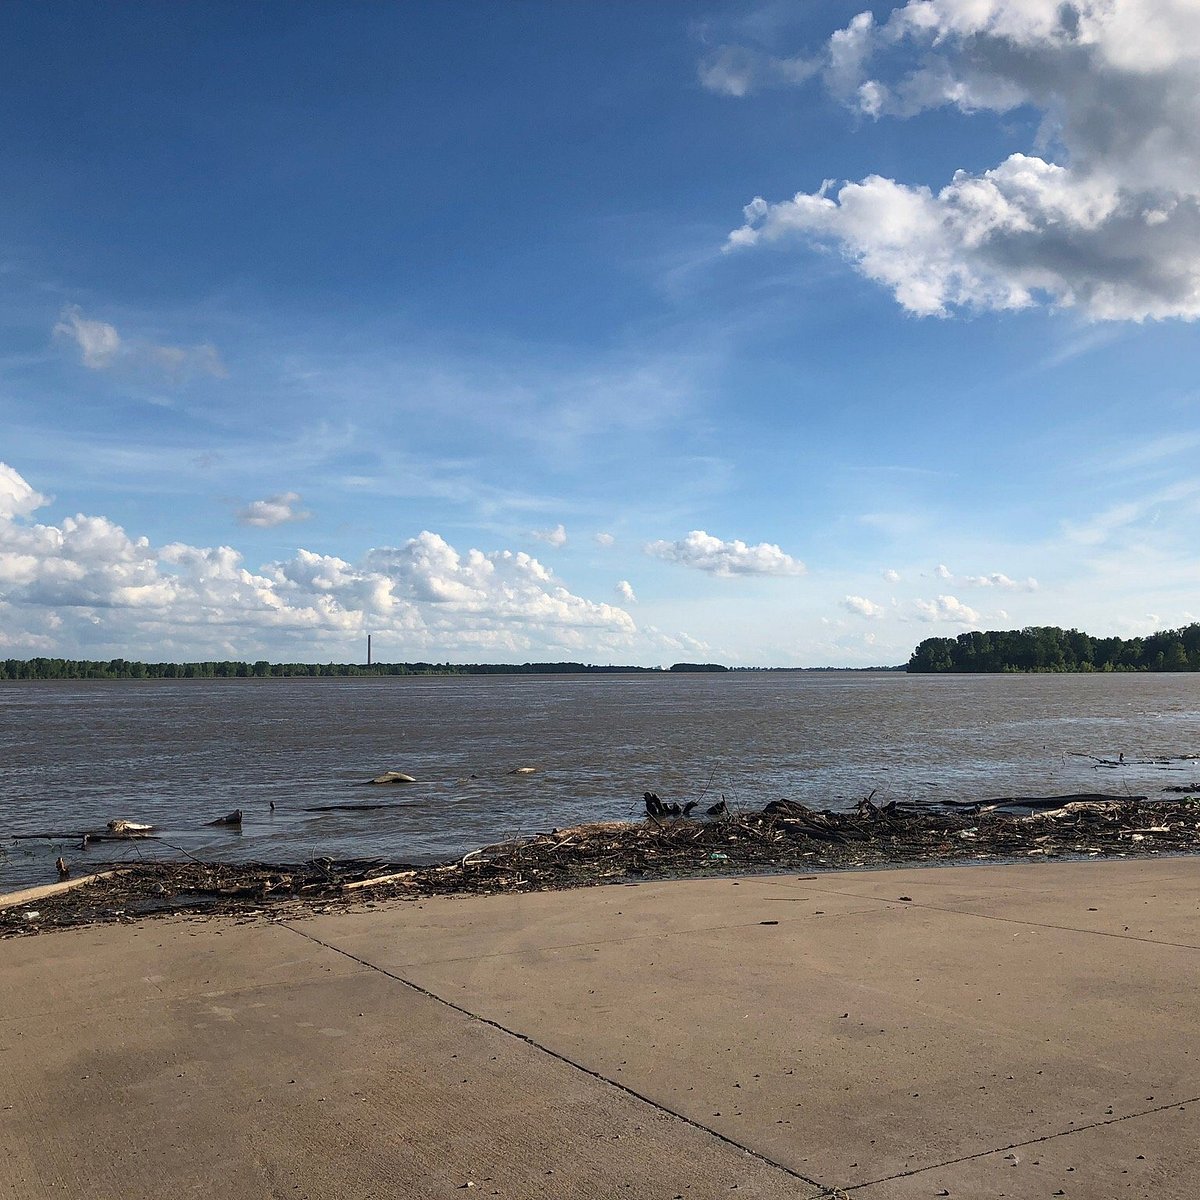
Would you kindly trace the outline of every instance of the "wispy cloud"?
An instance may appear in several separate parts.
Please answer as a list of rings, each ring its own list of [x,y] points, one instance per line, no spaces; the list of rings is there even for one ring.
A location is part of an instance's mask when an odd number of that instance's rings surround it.
[[[53,331],[56,337],[75,346],[79,352],[81,364],[91,370],[106,371],[120,368],[147,371],[171,381],[179,381],[199,373],[223,379],[227,371],[216,348],[210,344],[180,345],[163,344],[140,338],[129,339],[122,336],[113,324],[85,316],[77,305],[65,307]]]
[[[952,583],[959,588],[992,588],[1006,591],[1035,592],[1039,587],[1038,581],[1032,577],[1021,580],[1013,579],[1002,573],[997,572],[975,575],[956,575],[944,564],[939,564],[935,571],[938,578]]]

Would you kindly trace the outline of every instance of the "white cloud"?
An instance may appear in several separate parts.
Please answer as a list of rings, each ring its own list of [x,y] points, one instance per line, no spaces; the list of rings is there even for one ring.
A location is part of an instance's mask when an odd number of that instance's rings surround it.
[[[1042,140],[1059,148],[1032,147],[983,172],[959,171],[938,191],[873,174],[838,186],[833,181],[775,204],[758,197],[745,209],[745,224],[728,239],[731,248],[799,236],[837,247],[864,275],[889,288],[903,308],[918,315],[945,315],[955,309],[1019,309],[1043,302],[1080,309],[1092,319],[1197,318],[1200,314],[1200,7],[1191,0],[1082,0],[1060,5],[1038,0],[911,0],[879,25],[865,12],[831,38],[825,52],[827,86],[865,117],[908,117],[938,106],[1005,112],[1026,104],[1044,113]]]
[[[978,625],[981,618],[977,611],[961,602],[952,595],[939,595],[935,601],[915,600],[914,604],[922,621],[950,623],[971,626]]]
[[[54,329],[55,335],[74,341],[80,351],[82,364],[91,369],[102,370],[112,365],[122,346],[120,337],[115,327],[105,322],[85,318],[77,306],[69,306],[63,310]]]
[[[679,631],[674,634],[669,634],[653,626],[646,626],[646,633],[650,636],[657,647],[676,652],[685,652],[690,654],[703,655],[709,654],[712,649],[710,644],[694,637],[683,631]]]
[[[939,564],[935,572],[938,578],[952,582],[957,588],[990,588],[1014,592],[1035,592],[1039,587],[1038,581],[1032,577],[1021,580],[1013,579],[1002,573],[996,572],[978,575],[955,576],[944,564]]]
[[[886,582],[894,584],[900,581],[901,577],[898,571],[891,569],[886,569],[881,572],[882,577]]]
[[[1025,591],[1030,592],[1038,590],[1039,585],[1036,579],[1029,577],[1024,580],[1015,580],[1001,573],[992,573],[987,575],[975,576],[964,576],[961,581],[961,586],[983,588],[995,588],[1008,591]]]
[[[631,584],[628,580],[619,580],[616,585],[615,589],[618,595],[623,601],[631,603],[636,603],[637,598],[634,590]]]
[[[799,84],[819,73],[822,65],[820,60],[802,57],[782,58],[737,45],[727,45],[714,50],[699,63],[698,74],[701,83],[707,89],[723,95],[739,98],[765,87]]]
[[[594,539],[597,544],[603,547],[611,547],[615,541],[615,537],[611,533],[605,532],[599,532],[594,535]]]
[[[763,543],[751,546],[740,540],[724,541],[701,530],[694,530],[681,539],[673,542],[660,540],[648,544],[645,549],[649,555],[725,577],[740,575],[762,575],[785,576],[802,574],[806,569],[803,563],[783,552],[777,544]]]
[[[424,650],[517,653],[539,648],[605,650],[629,645],[637,628],[622,608],[573,595],[539,560],[519,551],[459,552],[436,533],[425,531],[399,546],[370,549],[357,564],[300,548],[293,557],[250,570],[233,547],[200,547],[176,543],[157,548],[102,516],[69,516],[57,525],[31,523],[29,513],[44,500],[14,471],[0,463],[0,600],[9,632],[24,626],[23,645],[33,648],[61,621],[55,645],[69,645],[84,631],[100,629],[109,642],[132,654],[140,645],[160,654],[172,646],[190,646],[193,654],[270,638],[292,642],[308,656],[322,644],[336,644],[367,629],[392,635],[400,657],[420,656]],[[85,632],[86,644],[95,645],[98,633]]]
[[[861,616],[869,618],[878,618],[883,616],[886,611],[884,607],[874,603],[866,598],[854,595],[846,595],[841,603],[846,610]]]
[[[113,324],[85,317],[78,306],[72,305],[64,308],[53,331],[56,336],[74,343],[79,351],[82,364],[90,369],[100,371],[121,367],[150,372],[174,381],[196,374],[205,374],[221,378],[228,374],[216,348],[207,343],[185,346],[160,344],[145,340],[129,340],[122,337]]]
[[[263,499],[252,501],[236,513],[237,521],[243,525],[264,528],[272,528],[283,524],[307,519],[312,514],[299,508],[301,497],[298,493],[291,491]]]
[[[0,461],[0,520],[28,515],[49,502],[48,498],[35,491],[14,469]]]
[[[568,541],[568,536],[563,524],[559,524],[552,528],[532,531],[532,536],[536,539],[545,543],[554,548],[561,548]]]

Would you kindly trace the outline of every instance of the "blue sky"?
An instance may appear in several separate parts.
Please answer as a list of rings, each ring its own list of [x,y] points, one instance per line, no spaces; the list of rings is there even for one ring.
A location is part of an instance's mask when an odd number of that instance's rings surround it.
[[[1191,4],[1152,1],[916,0],[907,5],[809,2],[759,5],[459,4],[7,5],[0,56],[0,654],[355,660],[372,630],[384,658],[662,662],[706,657],[733,664],[852,665],[901,662],[923,636],[1048,622],[1125,635],[1181,624],[1198,615],[1196,317],[1200,312],[1200,23]]]

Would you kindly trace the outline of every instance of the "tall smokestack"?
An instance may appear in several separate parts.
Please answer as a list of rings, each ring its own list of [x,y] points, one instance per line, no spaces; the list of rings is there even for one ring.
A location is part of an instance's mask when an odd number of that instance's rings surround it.
[[[368,666],[372,665],[372,635],[368,633],[367,658],[367,664]]]

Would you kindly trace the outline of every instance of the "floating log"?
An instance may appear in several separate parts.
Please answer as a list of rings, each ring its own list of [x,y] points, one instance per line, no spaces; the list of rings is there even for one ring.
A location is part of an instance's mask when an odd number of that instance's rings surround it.
[[[108,833],[115,835],[138,834],[145,834],[153,830],[153,825],[124,819],[109,820],[107,827]]]
[[[364,782],[368,785],[383,785],[409,783],[414,783],[418,781],[409,774],[397,771],[387,771],[380,775]]]

